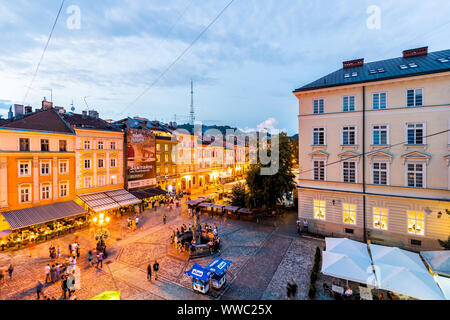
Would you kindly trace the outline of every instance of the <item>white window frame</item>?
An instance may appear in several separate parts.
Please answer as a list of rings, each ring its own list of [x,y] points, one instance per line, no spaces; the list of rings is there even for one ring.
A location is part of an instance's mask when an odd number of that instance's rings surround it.
[[[69,173],[69,161],[67,160],[59,160],[58,168],[59,174],[65,174]],[[65,164],[65,169],[67,170],[63,171],[61,169],[61,165],[64,164]]]
[[[427,136],[426,123],[424,122],[407,122],[405,126],[405,140],[407,145],[412,145],[410,146],[417,145],[425,145],[426,143],[426,134]],[[409,128],[407,127],[410,125],[414,125],[414,126],[418,125],[422,125],[423,134],[422,141],[423,139],[423,143],[421,144],[417,144],[415,140],[413,144],[411,144],[409,143],[408,138],[408,132]],[[415,134],[414,139],[416,139],[416,135]],[[414,132],[416,129],[418,128],[414,128]]]
[[[387,109],[388,101],[388,96],[387,92],[376,92],[372,93],[372,110],[385,110]],[[381,102],[380,96],[381,94],[385,94],[385,102],[386,104],[384,108],[380,108],[380,100]],[[378,95],[378,99],[379,103],[378,109],[376,109],[374,103],[374,99],[375,95]]]
[[[51,174],[51,161],[47,161],[43,160],[45,161],[40,161],[40,175],[43,176],[50,176]],[[43,173],[43,169],[44,165],[48,165],[48,173]]]
[[[105,150],[105,145],[103,140],[99,140],[101,141],[97,141],[97,150]]]
[[[31,203],[32,201],[32,186],[29,184],[25,184],[23,185],[19,185],[18,187],[19,193],[18,191],[19,203]],[[22,201],[22,190],[28,190],[27,197],[28,195],[28,201]]]
[[[115,141],[111,141],[110,144],[110,150],[118,150],[116,149],[117,145],[116,147],[116,142]]]
[[[84,159],[83,166],[83,168],[88,170],[91,169],[92,169],[92,163],[91,159]],[[89,165],[87,168],[86,164],[86,161],[88,161]]]
[[[111,158],[110,161],[110,167],[113,168],[117,168],[117,159],[115,158]],[[113,164],[114,161],[114,166]]]
[[[69,183],[67,181],[63,181],[59,183],[59,195],[61,198],[69,196]],[[65,191],[65,195],[62,194],[63,190]],[[62,188],[65,187],[64,189]]]
[[[40,186],[40,197],[41,201],[50,200],[52,199],[52,184],[50,183],[41,183]],[[48,198],[45,198],[43,197],[44,193],[43,187],[48,187],[48,190],[45,191],[47,193],[48,191]]]
[[[412,210],[407,210],[406,214],[407,216],[406,230],[408,235],[411,235],[423,237],[426,235],[425,229],[426,231],[426,216],[425,212]],[[423,221],[423,234],[417,233],[416,231],[413,233],[409,231],[409,214],[410,212],[414,212],[415,216],[415,220],[417,224],[417,221]],[[419,212],[423,214],[423,220],[419,219],[417,219],[417,213]]]
[[[91,140],[84,140],[83,143],[83,149],[86,150],[91,150]]]
[[[342,134],[341,137],[341,144],[344,146],[354,146],[358,145],[357,127],[356,125],[343,125],[341,129]],[[344,144],[344,129],[346,128],[350,128],[353,127],[354,129],[354,144]],[[350,138],[350,135],[349,136]]]
[[[118,184],[118,177],[115,175],[111,175],[113,176],[110,176],[111,185],[115,185]]]
[[[425,105],[424,102],[424,88],[407,88],[406,91],[406,107],[411,108],[417,107],[421,107]],[[414,91],[414,105],[412,106],[408,106],[408,91],[409,91],[412,90]],[[422,104],[420,106],[416,105],[416,91],[418,90],[422,90]]]
[[[389,124],[374,124],[371,126],[372,130],[371,134],[372,144],[374,146],[381,146],[390,145],[390,128]],[[386,126],[386,144],[375,144],[374,137],[374,127],[380,127],[382,126]],[[380,135],[380,139],[381,141],[381,137]],[[381,129],[376,129],[379,130]]]
[[[372,228],[376,230],[385,231],[389,231],[389,208],[376,207],[372,207]],[[386,229],[383,229],[381,226],[381,217],[385,215],[381,214],[381,210],[386,210],[386,220],[387,222]],[[375,216],[378,216],[380,219],[380,227],[376,227],[375,224]],[[375,213],[375,209],[380,209],[380,213],[378,214]]]
[[[326,175],[327,171],[326,168],[328,167],[326,166],[327,162],[325,159],[321,159],[317,158],[312,160],[312,179],[313,181],[326,181],[327,179]],[[323,166],[324,172],[324,180],[317,179],[317,180],[315,178],[315,169],[314,162],[317,162],[315,161],[323,162],[324,164],[324,168]],[[320,177],[320,174],[319,175]]]
[[[324,127],[314,127],[310,130],[312,130],[312,145],[315,146],[325,146],[327,142],[326,141],[326,128]],[[325,143],[321,144],[314,144],[314,135],[315,131],[314,130],[317,129],[323,129],[323,142]]]
[[[32,167],[31,166],[31,161],[25,161],[19,160],[18,163],[18,177],[30,177],[32,175],[31,172]],[[21,174],[21,164],[27,164],[27,170],[28,174]]]
[[[342,96],[342,112],[353,112],[356,110],[356,97],[357,96],[353,95]],[[347,111],[343,108],[345,108],[345,102],[344,104],[345,98],[348,98],[348,109]],[[353,98],[353,110],[350,110],[351,105],[350,100],[351,102],[351,98]]]
[[[97,168],[100,169],[104,169],[105,167],[105,159],[101,158],[97,159]],[[102,164],[102,166],[100,166],[100,161]]]
[[[390,185],[390,163],[389,161],[377,160],[373,160],[371,164],[372,179],[372,183],[373,185],[388,186]],[[382,164],[386,164],[386,185],[382,184],[375,184],[374,179],[375,176],[374,171],[374,165],[375,163]],[[380,172],[384,170],[382,169],[378,169]],[[381,179],[380,180],[381,182]]]
[[[313,99],[312,102],[313,114],[324,114],[325,112],[324,113],[325,105],[325,99],[323,98],[316,98],[318,99]],[[314,108],[315,101],[318,101],[318,110],[319,112],[317,113],[313,112],[315,111]],[[323,109],[322,111],[324,112],[320,112],[320,105],[320,101],[323,101]]]
[[[425,189],[427,184],[426,185],[427,171],[427,165],[426,161],[406,161],[405,164],[406,177],[405,186],[411,188],[421,189]],[[408,181],[408,176],[409,172],[408,165],[418,165],[416,164],[421,164],[423,169],[422,172],[422,185],[421,187],[413,186],[409,186]],[[414,173],[417,173],[416,169],[414,169]],[[416,179],[415,182],[414,184],[416,184]]]
[[[356,204],[348,203],[342,203],[342,215],[343,223],[346,225],[353,225],[353,226],[357,224],[357,206]],[[345,221],[345,205],[348,205],[348,213],[350,217],[351,213],[354,213],[354,223],[346,222]],[[354,210],[351,210],[351,206],[354,206]]]
[[[341,161],[341,172],[342,182],[347,183],[358,183],[358,165],[357,161],[351,160],[345,160],[345,159]],[[344,178],[344,163],[346,163],[347,162],[354,163],[355,165],[355,181],[353,182],[346,182]],[[350,170],[349,168],[348,170]]]
[[[326,221],[326,201],[324,200],[317,199],[313,199],[313,219],[322,221]],[[316,208],[318,208],[320,213],[320,209],[323,209],[323,218],[319,217],[316,217],[315,211],[316,213]],[[318,207],[316,207],[316,201],[319,203]],[[322,205],[323,203],[323,207]]]
[[[85,176],[84,179],[84,188],[92,188],[92,177],[90,176]],[[86,182],[89,181],[89,184]]]
[[[106,182],[106,176],[104,175],[99,175],[97,179],[97,186],[101,187],[105,186]]]

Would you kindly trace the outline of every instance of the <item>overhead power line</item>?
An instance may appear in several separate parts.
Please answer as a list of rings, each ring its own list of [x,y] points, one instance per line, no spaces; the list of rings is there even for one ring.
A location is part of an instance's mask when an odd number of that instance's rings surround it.
[[[23,104],[25,104],[30,90],[34,82],[45,54],[49,45],[50,41],[61,12],[65,2],[65,0],[62,0],[61,5],[58,12],[49,35],[45,46],[33,76],[31,81],[28,87],[25,95],[23,100]]]
[[[157,84],[166,73],[184,56],[209,29],[222,15],[227,9],[235,0],[231,0],[202,31],[198,34],[190,44],[168,65],[150,85],[130,103],[120,112],[123,113],[149,91],[153,86]]]

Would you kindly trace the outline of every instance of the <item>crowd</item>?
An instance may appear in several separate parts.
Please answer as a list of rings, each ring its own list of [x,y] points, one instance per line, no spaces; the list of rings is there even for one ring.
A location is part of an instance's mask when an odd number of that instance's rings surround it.
[[[193,251],[194,249],[195,240],[192,238],[191,242],[186,241],[184,235],[189,232],[189,237],[190,239],[193,231],[193,225],[189,223],[189,227],[184,224],[179,228],[172,231],[171,240],[172,244],[174,244],[179,252],[183,252]],[[202,238],[209,239],[208,244],[209,250],[211,254],[219,250],[220,245],[220,241],[219,237],[218,228],[215,223],[213,226],[206,224],[200,225],[200,229],[202,234]]]

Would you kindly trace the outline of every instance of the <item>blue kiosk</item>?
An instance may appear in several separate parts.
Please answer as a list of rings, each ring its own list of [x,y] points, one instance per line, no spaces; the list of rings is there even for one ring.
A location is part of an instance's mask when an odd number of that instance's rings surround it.
[[[193,285],[193,290],[199,292],[203,294],[206,294],[209,290],[209,281],[211,277],[212,273],[208,270],[200,265],[196,263],[195,263],[192,268],[188,271],[184,272],[191,277],[192,277]]]
[[[231,265],[232,261],[223,259],[219,257],[213,260],[205,269],[211,272],[212,273],[211,280],[212,287],[216,289],[220,289],[225,284],[226,280],[226,272],[227,268]]]

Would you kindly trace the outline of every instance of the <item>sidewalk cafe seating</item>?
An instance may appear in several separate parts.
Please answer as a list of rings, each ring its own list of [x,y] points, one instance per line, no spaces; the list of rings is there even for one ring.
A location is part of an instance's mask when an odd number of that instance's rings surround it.
[[[214,289],[221,289],[225,283],[226,281],[226,272],[227,268],[231,265],[232,261],[223,259],[218,257],[213,260],[205,269],[209,270],[212,274],[211,280],[211,284]]]
[[[184,272],[192,278],[193,290],[200,293],[205,294],[209,291],[209,281],[212,275],[212,273],[197,263],[195,263],[192,268],[188,271]]]

